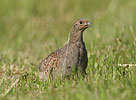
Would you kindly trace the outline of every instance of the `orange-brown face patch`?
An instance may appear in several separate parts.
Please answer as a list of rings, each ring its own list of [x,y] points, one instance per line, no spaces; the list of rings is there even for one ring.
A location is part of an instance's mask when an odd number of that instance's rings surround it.
[[[78,25],[78,29],[80,30],[84,30],[84,29],[88,28],[89,24],[88,26],[88,20],[86,19],[79,19],[81,20],[77,20],[75,23],[75,25]]]

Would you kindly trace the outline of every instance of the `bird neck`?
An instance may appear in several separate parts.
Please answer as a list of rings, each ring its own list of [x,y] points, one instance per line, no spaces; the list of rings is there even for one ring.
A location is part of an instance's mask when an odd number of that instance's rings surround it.
[[[83,41],[83,31],[82,30],[80,31],[73,30],[70,34],[70,38],[69,43],[71,44],[76,43],[82,41]]]

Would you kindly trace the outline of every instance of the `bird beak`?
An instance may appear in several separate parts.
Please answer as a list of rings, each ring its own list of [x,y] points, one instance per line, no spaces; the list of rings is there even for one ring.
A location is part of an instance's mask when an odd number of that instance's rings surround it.
[[[91,23],[90,22],[86,22],[85,25],[85,27],[88,27],[86,28],[91,27]]]

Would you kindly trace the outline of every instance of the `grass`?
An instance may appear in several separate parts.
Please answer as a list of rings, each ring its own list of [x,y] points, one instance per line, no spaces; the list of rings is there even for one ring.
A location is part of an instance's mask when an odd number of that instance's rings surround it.
[[[55,1],[48,0],[44,1],[40,0],[1,0],[0,3],[0,99],[5,100],[40,100],[44,99],[49,100],[125,100],[136,100],[136,66],[127,66],[125,67],[117,65],[119,64],[136,64],[136,12],[135,14],[136,6],[136,0],[102,0],[104,1],[96,0],[67,0]],[[45,57],[52,51],[61,47],[67,42],[68,36],[74,21],[79,18],[86,18],[93,23],[92,28],[85,31],[84,36],[84,40],[87,47],[89,60],[87,71],[88,76],[83,79],[81,75],[78,80],[74,79],[66,79],[62,80],[58,79],[52,83],[43,82],[39,79],[38,74],[38,65],[41,60]]]

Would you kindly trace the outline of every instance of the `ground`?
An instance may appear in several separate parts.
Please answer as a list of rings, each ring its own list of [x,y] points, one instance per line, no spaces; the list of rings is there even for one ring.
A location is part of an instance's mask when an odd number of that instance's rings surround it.
[[[63,100],[126,100],[136,100],[136,65],[131,66],[127,66],[119,65],[117,64],[136,64],[136,6],[136,0],[60,0],[59,2],[56,0],[44,0],[46,1],[38,0],[1,0],[0,3],[0,99],[5,100]],[[85,43],[87,47],[89,60],[87,70],[87,75],[84,79],[81,75],[78,79],[75,77],[68,79],[58,79],[53,82],[44,82],[39,79],[38,74],[38,66],[41,60],[54,50],[62,47],[66,43],[72,26],[75,20],[80,18],[86,18],[92,22],[92,27],[84,32],[84,37]]]

